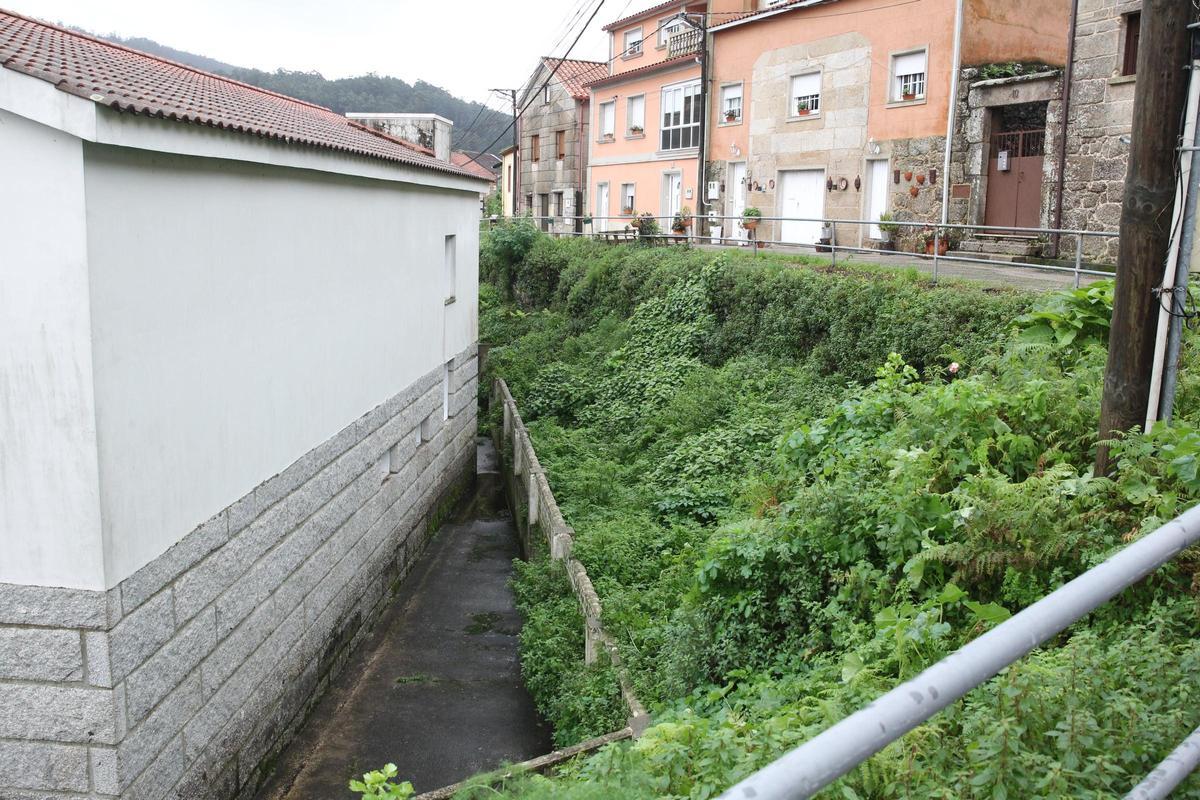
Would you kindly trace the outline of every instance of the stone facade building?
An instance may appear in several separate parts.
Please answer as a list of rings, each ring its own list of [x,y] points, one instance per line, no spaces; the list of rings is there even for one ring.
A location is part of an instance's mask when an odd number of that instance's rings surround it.
[[[1120,221],[1129,146],[1121,139],[1131,132],[1140,24],[1141,0],[1079,0],[1068,100],[1065,171],[1062,189],[1062,227],[1089,230],[1117,230]],[[1089,239],[1086,251],[1091,257],[1115,261],[1119,240],[1113,239]]]
[[[603,73],[604,64],[599,62],[543,57],[518,99],[518,108],[526,108],[519,120],[519,180],[515,193],[518,214],[532,214],[544,230],[564,233],[582,230],[583,198],[588,161],[589,97],[582,84]]]
[[[385,607],[437,524],[439,512],[474,476],[476,424],[478,195],[485,182],[404,142],[375,134],[332,111],[0,10],[0,172],[10,190],[0,195],[0,373],[7,383],[0,428],[0,798],[227,800],[252,797],[275,758]]]

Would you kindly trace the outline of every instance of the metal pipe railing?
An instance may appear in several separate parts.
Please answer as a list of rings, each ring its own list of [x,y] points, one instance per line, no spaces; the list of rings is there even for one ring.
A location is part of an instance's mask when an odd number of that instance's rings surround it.
[[[932,262],[932,279],[938,280],[940,262],[945,262],[995,267],[1009,267],[1072,274],[1075,288],[1080,287],[1082,276],[1112,277],[1114,272],[1084,267],[1084,241],[1087,236],[1098,239],[1119,237],[1118,232],[1069,229],[1007,227],[953,223],[944,225],[922,221],[888,220],[881,224],[909,230],[930,230],[932,235],[932,251],[923,253],[886,248],[838,244],[835,226],[879,226],[879,220],[766,216],[755,218],[760,222],[797,222],[816,223],[830,227],[833,234],[828,242],[792,241],[778,236],[766,239],[750,238],[732,238],[721,234],[673,233],[667,232],[675,216],[651,216],[662,232],[653,236],[665,242],[692,243],[713,246],[753,246],[756,254],[764,245],[810,250],[817,254],[828,253],[835,265],[839,252],[875,256],[899,256]],[[1074,263],[1070,266],[1024,261],[1001,261],[984,257],[944,254],[940,252],[947,231],[971,231],[992,234],[1047,235],[1075,237]],[[573,236],[608,238],[626,236],[631,240],[641,238],[636,225],[641,216],[610,216],[524,216],[542,224],[546,232],[556,237]],[[714,223],[732,220],[740,223],[745,217],[725,215],[703,215],[690,218]],[[591,223],[593,231],[574,231],[577,222]],[[569,230],[552,230],[557,219],[570,226]],[[492,218],[482,220],[486,224],[496,224],[513,218]],[[606,228],[602,224],[615,222],[622,227]]]
[[[1132,544],[953,653],[921,673],[734,786],[721,795],[722,800],[805,800],[995,675],[1200,540],[1200,504]],[[1198,749],[1194,734],[1158,768],[1172,775],[1194,768]]]
[[[1166,797],[1200,765],[1200,728],[1197,728],[1126,796],[1126,800],[1159,800]]]

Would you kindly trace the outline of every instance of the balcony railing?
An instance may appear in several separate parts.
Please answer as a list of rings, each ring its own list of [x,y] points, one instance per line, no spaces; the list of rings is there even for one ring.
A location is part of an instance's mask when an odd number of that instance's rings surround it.
[[[671,59],[697,53],[701,50],[702,36],[701,31],[694,29],[689,29],[671,36],[668,40],[668,58]]]

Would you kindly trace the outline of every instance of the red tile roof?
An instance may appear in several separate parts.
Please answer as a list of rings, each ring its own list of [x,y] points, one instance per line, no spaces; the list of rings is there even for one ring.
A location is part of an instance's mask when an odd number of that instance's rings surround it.
[[[672,8],[677,8],[698,5],[697,0],[669,0],[639,12],[627,16],[616,21],[603,26],[602,30],[607,31],[611,31],[638,20]]]
[[[543,62],[547,69],[553,71],[573,98],[583,100],[589,98],[589,93],[584,87],[589,82],[608,75],[608,62],[602,62],[567,59],[558,64],[559,59],[555,57],[543,57]],[[555,64],[559,65],[555,71]]]
[[[329,109],[252,86],[237,81],[0,9],[0,66],[53,83],[59,90],[123,111],[347,153],[470,177],[474,174],[432,157],[429,151],[351,121]]]
[[[699,70],[695,54],[688,54],[674,58],[652,63],[645,66],[612,75],[606,75],[587,84],[589,89],[613,83],[618,83],[628,79],[635,78],[658,71],[686,65],[691,63]]]
[[[789,0],[789,2],[780,3],[773,6],[765,7],[755,11],[737,14],[720,19],[715,19],[710,22],[709,30],[714,33],[735,23],[742,23],[747,21],[751,18],[773,15],[784,11],[800,9],[835,1],[836,0]]]
[[[473,174],[486,180],[494,182],[497,176],[493,171],[477,161],[472,160],[473,156],[468,153],[460,151],[453,151],[451,154],[451,163]]]

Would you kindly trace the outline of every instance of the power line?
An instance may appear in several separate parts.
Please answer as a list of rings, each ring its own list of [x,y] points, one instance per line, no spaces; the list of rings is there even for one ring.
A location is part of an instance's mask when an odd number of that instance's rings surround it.
[[[570,54],[607,0],[600,0],[564,55],[557,59],[557,63],[550,69],[546,79],[537,92],[530,95],[525,104],[515,115],[513,119],[501,134],[482,150],[488,151],[512,130],[517,121],[524,113],[532,103],[545,89],[553,78],[557,70]],[[477,155],[465,163],[470,163],[477,160]]]

